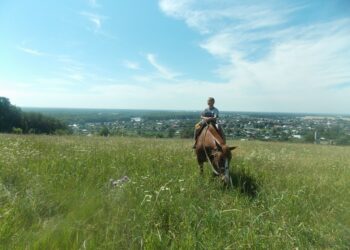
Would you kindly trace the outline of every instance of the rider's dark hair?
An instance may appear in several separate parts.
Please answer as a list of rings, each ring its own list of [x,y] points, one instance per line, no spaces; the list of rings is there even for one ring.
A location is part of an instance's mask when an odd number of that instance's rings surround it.
[[[209,97],[208,100],[209,101],[213,101],[215,104],[215,99],[213,97]]]

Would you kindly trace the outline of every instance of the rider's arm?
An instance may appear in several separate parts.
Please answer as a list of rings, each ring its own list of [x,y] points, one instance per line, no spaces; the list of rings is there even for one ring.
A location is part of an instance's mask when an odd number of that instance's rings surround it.
[[[215,117],[209,117],[201,116],[201,118],[207,122],[214,121],[215,123],[217,118]]]
[[[219,116],[219,112],[216,108],[214,112],[214,117],[210,117],[210,120],[208,121],[214,121],[216,123]]]
[[[216,121],[218,117],[218,111],[214,113],[214,117],[208,116],[206,116],[206,114],[205,110],[204,110],[201,115],[201,119],[205,121],[206,122],[212,122],[210,121],[216,122]]]

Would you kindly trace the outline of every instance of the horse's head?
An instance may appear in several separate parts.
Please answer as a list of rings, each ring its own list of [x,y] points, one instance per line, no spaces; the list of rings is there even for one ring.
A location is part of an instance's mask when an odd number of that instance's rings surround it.
[[[219,174],[225,174],[225,171],[228,170],[230,161],[232,157],[232,155],[231,151],[235,149],[237,147],[232,147],[225,145],[220,145],[220,144],[216,142],[216,147],[212,152],[211,159],[212,163],[216,169]]]

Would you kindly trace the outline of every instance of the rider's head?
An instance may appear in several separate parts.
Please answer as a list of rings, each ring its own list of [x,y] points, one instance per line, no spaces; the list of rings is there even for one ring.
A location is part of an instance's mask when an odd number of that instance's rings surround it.
[[[207,103],[209,107],[212,107],[214,105],[215,101],[216,100],[212,97],[209,97]]]

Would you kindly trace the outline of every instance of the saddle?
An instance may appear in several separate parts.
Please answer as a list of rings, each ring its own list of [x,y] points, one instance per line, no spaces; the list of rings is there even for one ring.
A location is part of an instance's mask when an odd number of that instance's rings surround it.
[[[221,134],[218,128],[217,127],[215,122],[204,123],[204,124],[201,122],[197,122],[199,123],[195,124],[195,138],[197,141],[197,138],[205,127],[211,124],[213,125],[213,126],[219,134]]]

